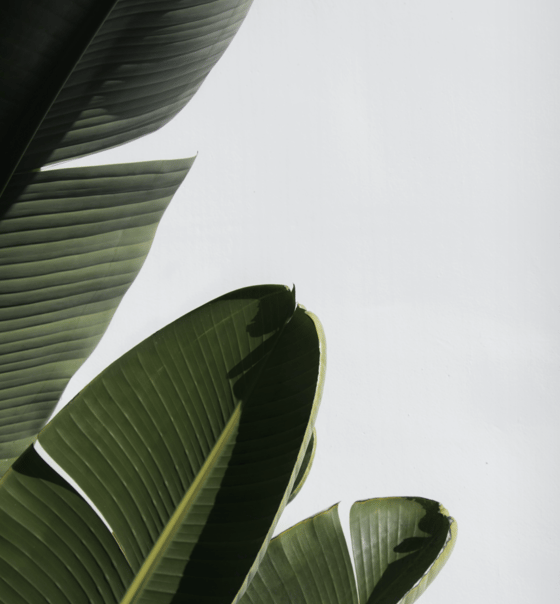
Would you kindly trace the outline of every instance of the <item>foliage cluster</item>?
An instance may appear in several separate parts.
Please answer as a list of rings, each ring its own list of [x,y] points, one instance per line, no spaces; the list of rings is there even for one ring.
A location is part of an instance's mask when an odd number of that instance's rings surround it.
[[[325,374],[325,341],[319,320],[296,302],[295,291],[276,285],[250,287],[224,295],[187,314],[145,340],[106,369],[48,424],[49,417],[70,378],[93,350],[146,257],[160,217],[193,164],[193,159],[39,171],[43,166],[120,145],[160,128],[185,106],[229,44],[250,8],[251,0],[9,0],[4,3],[0,37],[0,130],[7,153],[1,165],[0,279],[0,374],[0,601],[7,604],[70,603],[192,602],[257,604],[278,602],[409,604],[421,594],[451,553],[457,525],[437,502],[419,498],[374,499],[354,504],[350,518],[355,575],[335,505],[269,541],[282,510],[299,492],[311,468],[317,442],[314,426]]]

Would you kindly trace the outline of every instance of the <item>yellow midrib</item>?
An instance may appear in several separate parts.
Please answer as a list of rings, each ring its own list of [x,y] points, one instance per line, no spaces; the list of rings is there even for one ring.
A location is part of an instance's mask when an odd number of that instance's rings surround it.
[[[241,412],[241,403],[238,404],[220,436],[196,477],[168,522],[127,591],[120,604],[133,604],[137,602],[145,586],[151,577],[178,528],[194,502],[209,475],[213,469],[225,446],[238,425]]]

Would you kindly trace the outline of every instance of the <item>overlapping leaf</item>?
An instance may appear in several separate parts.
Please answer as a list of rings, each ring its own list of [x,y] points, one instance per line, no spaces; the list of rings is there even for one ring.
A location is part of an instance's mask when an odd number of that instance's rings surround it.
[[[31,604],[49,602],[60,604],[110,604],[119,602],[134,575],[118,544],[88,503],[63,479],[47,465],[34,449],[30,447],[0,481],[0,601],[4,604]]]
[[[355,577],[339,518],[337,505],[296,525],[272,540],[258,571],[242,599],[240,604],[279,604],[287,602],[303,602],[310,604],[412,604],[433,580],[451,553],[456,537],[456,523],[439,503],[421,498],[384,498],[358,502],[353,505],[350,515],[351,538],[357,577]]]
[[[0,482],[0,594],[10,594],[7,604],[44,602],[37,594],[54,602],[155,603],[190,601],[201,603],[233,602],[252,572],[293,489],[311,438],[324,375],[324,345],[318,320],[295,304],[293,293],[280,285],[242,289],[209,303],[154,334],[104,371],[40,433],[38,449],[44,457],[54,459],[93,503],[99,515],[85,505],[76,491],[46,468],[32,447]],[[70,564],[66,562],[73,548],[77,551]]]
[[[103,167],[72,172],[58,171],[38,175],[35,170],[48,163],[73,158],[119,145],[153,131],[167,122],[188,102],[231,41],[248,10],[252,0],[8,0],[3,3],[0,24],[0,131],[5,155],[0,165],[0,256],[2,296],[0,306],[0,371],[3,377],[0,398],[0,477],[45,423],[70,377],[100,339],[119,301],[140,268],[161,213],[186,172],[191,161],[135,164],[113,170]]]
[[[0,457],[6,467],[23,451],[49,417],[69,379],[97,344],[122,298],[143,264],[161,216],[192,164],[192,160],[171,161],[38,172],[27,178],[17,203],[13,204],[0,224]],[[10,186],[19,187],[20,183],[16,176]]]
[[[4,0],[2,4],[2,18],[0,22],[0,138],[3,142],[0,166],[0,196],[57,95],[114,4],[116,0],[55,0],[48,2],[37,0]],[[0,209],[13,200],[2,197]]]
[[[3,6],[0,54],[2,101],[0,105],[0,131],[5,149],[9,149],[11,160],[1,167],[4,173],[0,190],[18,164],[18,172],[116,146],[156,130],[168,121],[188,102],[228,46],[248,11],[252,0],[94,0],[62,0],[46,3],[41,0],[9,0]]]

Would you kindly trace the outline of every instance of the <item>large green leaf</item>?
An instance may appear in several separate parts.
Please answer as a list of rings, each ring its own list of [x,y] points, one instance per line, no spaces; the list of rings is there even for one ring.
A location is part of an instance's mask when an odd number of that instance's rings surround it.
[[[149,250],[159,219],[193,163],[191,159],[38,172],[25,180],[18,202],[12,205],[0,226],[0,457],[6,469],[25,448],[48,419],[68,381],[97,344],[123,296],[139,271]],[[19,189],[20,183],[16,176],[10,185]]]
[[[154,131],[170,120],[190,99],[228,46],[248,11],[252,0],[50,0],[9,0],[3,3],[0,35],[0,63],[1,71],[0,133],[4,148],[9,150],[9,158],[1,167],[0,192],[18,163],[20,171],[110,148]]]
[[[153,335],[105,370],[47,425],[35,446],[29,449],[0,482],[0,593],[7,594],[6,604],[45,602],[164,603],[170,602],[231,603],[243,590],[292,491],[311,438],[324,376],[324,342],[318,319],[295,304],[294,293],[281,286],[263,286],[236,291],[197,309]],[[54,459],[73,487],[46,467],[38,452],[46,459]],[[85,492],[95,508],[86,507],[78,492]]]
[[[90,168],[72,172],[65,170],[38,174],[35,170],[46,163],[72,158],[115,146],[156,130],[172,118],[191,98],[232,39],[249,8],[250,0],[5,0],[0,21],[0,132],[5,156],[0,164],[0,234],[2,238],[0,320],[0,370],[2,381],[0,396],[0,476],[36,435],[49,416],[70,377],[97,344],[119,302],[141,266],[160,216],[188,168],[185,162],[145,163],[132,166]]]
[[[400,498],[369,499],[355,503],[350,512],[351,535],[357,579],[354,575],[346,541],[340,523],[337,505],[296,525],[272,540],[257,573],[241,600],[241,604],[278,604],[282,603],[331,604],[412,604],[433,580],[451,553],[457,534],[456,523],[442,506],[433,501],[421,498]]]

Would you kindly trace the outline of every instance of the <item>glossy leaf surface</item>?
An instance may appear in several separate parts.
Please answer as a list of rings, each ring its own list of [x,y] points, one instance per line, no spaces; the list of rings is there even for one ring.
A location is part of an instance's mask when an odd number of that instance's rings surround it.
[[[240,604],[278,604],[286,602],[304,602],[310,604],[412,604],[435,577],[451,553],[456,537],[456,523],[438,503],[422,498],[390,498],[369,500],[355,503],[351,509],[350,524],[357,579],[354,575],[346,541],[340,523],[337,505],[296,525],[272,540],[258,571],[242,599]]]
[[[20,189],[19,200],[11,206],[0,225],[0,459],[14,458],[22,452],[48,419],[68,381],[99,341],[124,294],[138,273],[148,252],[160,218],[191,166],[192,160],[169,161],[36,172],[31,177],[13,178],[11,186]]]
[[[90,383],[40,434],[39,445],[92,501],[100,516],[90,509],[86,522],[98,527],[85,548],[100,550],[98,532],[112,532],[122,557],[115,563],[125,589],[114,587],[114,602],[233,602],[263,549],[294,486],[312,435],[324,375],[324,344],[318,320],[295,304],[294,294],[282,286],[264,286],[236,291],[185,315],[127,353]],[[0,527],[13,527],[22,506],[37,518],[24,524],[39,527],[32,535],[43,543],[36,557],[29,537],[0,528],[0,555],[4,593],[32,593],[41,577],[52,577],[61,594],[52,601],[80,602],[77,585],[66,576],[81,574],[53,561],[60,555],[56,539],[59,511],[44,503],[42,491],[32,496],[32,488],[53,490],[43,471],[35,471],[31,486],[18,487],[31,472],[25,466],[32,450],[5,475],[0,487]],[[109,548],[102,564],[109,565],[118,550]],[[69,534],[76,532],[70,512],[65,514]],[[82,501],[69,487],[75,507]],[[81,589],[87,583],[96,581],[84,576]],[[37,569],[30,572],[29,555]]]

